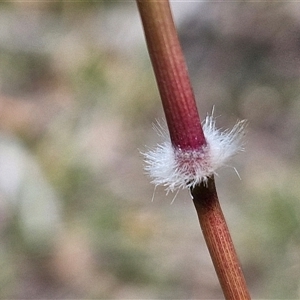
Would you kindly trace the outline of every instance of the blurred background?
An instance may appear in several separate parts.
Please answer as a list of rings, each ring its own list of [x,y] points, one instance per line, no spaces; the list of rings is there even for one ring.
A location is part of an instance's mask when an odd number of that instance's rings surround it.
[[[0,11],[0,298],[27,299],[191,299],[218,299],[223,297],[197,221],[197,216],[188,192],[180,192],[171,206],[173,194],[166,195],[162,187],[155,190],[143,172],[143,158],[140,153],[160,141],[151,125],[164,117],[148,55],[135,2],[119,1],[84,2],[54,1],[0,3]],[[231,128],[239,118],[249,121],[246,139],[246,151],[235,157],[228,168],[220,169],[216,181],[219,195],[253,299],[300,299],[300,117],[300,4],[294,3],[264,2],[260,3],[234,2],[176,2],[172,6],[202,119],[215,108],[219,128]],[[233,167],[237,168],[241,178],[236,175]]]

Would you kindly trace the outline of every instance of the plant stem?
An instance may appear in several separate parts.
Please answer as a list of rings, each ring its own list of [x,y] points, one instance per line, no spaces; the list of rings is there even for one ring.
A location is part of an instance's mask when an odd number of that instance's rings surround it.
[[[183,158],[185,159],[190,150],[200,152],[199,159],[202,159],[202,152],[207,145],[202,128],[188,74],[173,20],[168,0],[136,0],[137,2],[143,25],[148,48],[160,93],[175,154],[183,150]],[[250,298],[237,256],[219,203],[213,177],[206,182],[196,186],[191,191],[203,233],[226,300],[245,300]],[[193,157],[189,163],[193,164]]]
[[[182,149],[198,149],[206,143],[198,113],[193,91],[190,82],[185,62],[179,42],[176,29],[173,20],[168,0],[161,0],[157,1],[149,0],[137,0],[139,10],[143,24],[144,30],[149,52],[156,78],[162,101],[170,134],[170,137],[174,147]]]
[[[214,179],[210,178],[207,183],[195,187],[191,192],[202,230],[208,248],[217,274],[224,294],[225,298],[229,300],[250,299],[250,295],[248,291],[245,279],[243,275],[235,249],[218,199]]]

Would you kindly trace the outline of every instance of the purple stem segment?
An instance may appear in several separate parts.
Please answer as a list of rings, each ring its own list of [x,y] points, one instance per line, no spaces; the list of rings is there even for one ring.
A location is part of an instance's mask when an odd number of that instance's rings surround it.
[[[171,141],[175,149],[178,148],[182,150],[197,150],[206,145],[206,141],[203,132],[196,104],[194,94],[190,82],[187,69],[172,16],[170,6],[168,0],[137,0],[137,3],[142,21],[147,44],[154,71],[162,101],[165,114],[170,135]]]

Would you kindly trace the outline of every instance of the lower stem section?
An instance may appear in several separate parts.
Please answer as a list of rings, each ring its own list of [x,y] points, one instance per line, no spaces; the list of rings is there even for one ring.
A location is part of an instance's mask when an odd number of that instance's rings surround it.
[[[228,228],[221,208],[219,202],[215,186],[214,179],[210,178],[208,182],[195,187],[191,192],[193,197],[194,204],[197,212],[201,228],[205,239],[220,283],[224,294],[225,298],[229,300],[234,300],[251,299],[247,287],[246,283]]]

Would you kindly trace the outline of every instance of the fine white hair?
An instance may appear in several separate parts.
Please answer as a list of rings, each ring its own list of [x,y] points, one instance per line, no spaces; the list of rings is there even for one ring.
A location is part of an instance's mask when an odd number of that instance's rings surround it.
[[[184,150],[173,146],[168,135],[166,130],[160,125],[156,129],[159,135],[163,137],[165,141],[155,148],[143,153],[145,164],[145,170],[152,180],[151,182],[156,186],[161,185],[165,187],[167,192],[173,192],[179,189],[187,189],[192,188],[201,183],[207,182],[208,178],[215,174],[220,167],[225,166],[230,158],[243,149],[242,139],[246,123],[244,120],[238,121],[231,130],[222,131],[216,127],[215,120],[212,115],[206,117],[202,125],[207,144],[200,149],[192,150]]]

